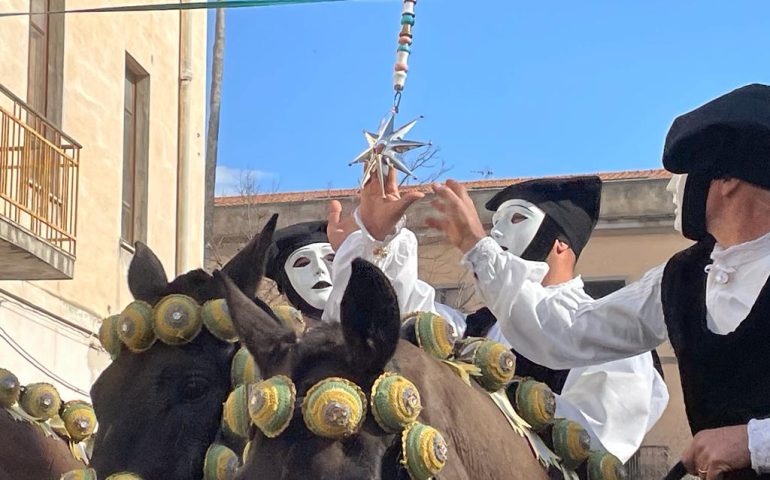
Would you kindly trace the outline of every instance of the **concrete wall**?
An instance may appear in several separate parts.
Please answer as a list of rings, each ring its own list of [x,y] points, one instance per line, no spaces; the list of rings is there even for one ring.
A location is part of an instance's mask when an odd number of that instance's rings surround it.
[[[49,324],[61,324],[55,317],[60,317],[85,330],[96,330],[101,317],[120,311],[131,299],[125,276],[133,252],[120,243],[121,194],[122,188],[124,82],[126,53],[137,60],[150,76],[149,190],[148,243],[160,258],[169,276],[174,276],[176,248],[177,149],[180,12],[143,12],[120,14],[70,14],[65,19],[64,60],[64,87],[62,129],[82,144],[78,212],[78,251],[73,281],[0,282],[0,290],[35,307],[48,311]],[[202,264],[203,240],[206,26],[206,11],[194,11],[193,18],[192,124],[190,138],[193,163],[191,177],[195,180],[184,188],[193,213],[187,240],[191,253],[185,262],[194,267]],[[64,339],[52,346],[48,340],[36,341],[40,337],[63,338],[56,330],[58,326],[39,331],[23,321],[12,322],[0,315],[0,325],[50,368],[87,391],[94,377],[87,367],[89,348],[78,348]],[[27,97],[28,17],[0,18],[0,82],[22,98]],[[6,342],[0,341],[0,364],[17,371],[22,382],[49,380],[10,350]],[[5,0],[3,11],[29,11],[28,0]],[[72,358],[79,359],[82,369],[63,361],[64,356],[50,353],[58,349],[72,349]],[[67,9],[93,7],[92,0],[66,0]],[[133,2],[111,2],[110,4],[129,4]],[[165,3],[159,0],[144,3]]]
[[[594,234],[581,256],[576,270],[587,280],[622,279],[629,283],[637,279],[651,268],[666,261],[673,253],[689,246],[690,242],[673,230],[673,206],[670,193],[665,190],[668,178],[647,178],[604,182],[600,221]],[[269,215],[279,213],[279,227],[299,222],[325,218],[327,201],[331,198],[340,199],[348,213],[355,207],[356,199],[349,196],[339,197],[333,190],[325,194],[295,202],[263,202],[260,197],[247,200],[241,205],[218,206],[215,210],[215,248],[221,263],[229,259],[250,236],[257,232]],[[461,252],[446,243],[440,234],[423,228],[425,217],[431,214],[430,202],[423,201],[416,204],[409,210],[407,224],[417,235],[420,243],[419,260],[420,277],[435,287],[460,287],[459,306],[465,311],[472,311],[484,305],[475,291],[472,275],[460,265]],[[664,371],[671,398],[665,414],[645,439],[645,445],[668,447],[672,461],[678,458],[690,439],[683,404],[678,369],[670,345],[664,344],[658,350],[664,365]],[[492,212],[485,211],[484,204],[501,188],[477,188],[469,192],[486,227],[490,227]],[[275,296],[277,292],[265,290],[264,295]]]

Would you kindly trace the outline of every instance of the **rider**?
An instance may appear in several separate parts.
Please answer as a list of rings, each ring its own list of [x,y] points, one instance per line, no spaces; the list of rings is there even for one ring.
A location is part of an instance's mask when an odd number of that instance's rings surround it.
[[[331,266],[335,255],[326,233],[328,223],[321,221],[314,221],[296,224],[276,231],[273,236],[273,241],[268,251],[266,267],[266,276],[276,282],[279,292],[285,295],[292,306],[299,310],[310,324],[320,320],[327,301],[332,290]]]
[[[601,185],[599,177],[535,180],[511,186],[498,193],[486,206],[495,212],[491,236],[511,255],[522,255],[550,269],[551,275],[543,281],[544,288],[553,296],[575,301],[590,299],[584,291],[582,279],[574,276],[574,266],[598,219]],[[569,418],[583,425],[595,441],[625,462],[635,453],[647,432],[660,417],[668,401],[666,385],[654,368],[651,354],[645,353],[636,357],[593,367],[574,369],[568,372],[556,372],[539,366],[519,356],[516,375],[532,376],[547,383],[557,394],[557,416]],[[334,265],[334,278],[338,285],[346,285],[350,261],[360,256],[380,266],[391,281],[397,293],[402,311],[434,311],[451,322],[460,337],[467,327],[511,347],[486,309],[467,316],[449,307],[435,302],[435,291],[430,285],[417,279],[417,242],[413,233],[397,223],[408,205],[418,197],[411,193],[407,199],[400,199],[393,170],[388,177],[387,198],[383,200],[379,186],[370,181],[362,191],[361,206],[354,214],[360,230],[350,235],[340,247]],[[335,319],[337,299],[344,289],[334,289],[324,319]],[[330,225],[335,225],[338,216],[330,215]],[[515,291],[506,290],[499,295],[516,295]],[[481,327],[478,320],[490,320],[489,324]]]
[[[676,227],[696,244],[645,274],[640,280],[600,300],[567,301],[550,295],[538,282],[549,272],[546,266],[505,253],[494,240],[486,236],[467,192],[455,182],[436,187],[443,216],[436,224],[463,253],[477,280],[478,289],[517,350],[551,368],[569,368],[616,360],[653,349],[668,337],[678,358],[687,414],[694,439],[681,458],[690,473],[712,480],[727,472],[738,471],[739,478],[770,478],[770,453],[770,377],[766,373],[770,367],[770,285],[770,86],[754,84],[739,88],[677,118],[668,133],[663,154],[663,167],[676,174],[671,183],[678,207]],[[502,286],[518,295],[500,295]]]

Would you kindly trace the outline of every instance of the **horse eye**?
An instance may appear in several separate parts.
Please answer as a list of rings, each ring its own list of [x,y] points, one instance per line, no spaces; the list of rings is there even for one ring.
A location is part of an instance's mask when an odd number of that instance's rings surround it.
[[[293,267],[296,268],[300,268],[306,266],[310,264],[310,260],[308,258],[304,257],[300,257],[294,262]]]
[[[516,224],[521,222],[527,220],[527,217],[519,213],[514,213],[511,218],[511,222],[512,224]]]
[[[198,378],[191,378],[193,379],[188,379],[182,387],[182,394],[183,400],[189,402],[198,400],[206,394],[208,390],[208,383]]]

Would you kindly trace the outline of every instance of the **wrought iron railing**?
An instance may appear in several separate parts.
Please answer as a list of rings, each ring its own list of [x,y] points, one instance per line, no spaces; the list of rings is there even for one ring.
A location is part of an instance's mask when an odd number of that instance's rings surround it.
[[[76,253],[77,213],[79,161],[81,145],[52,124],[2,85],[0,86],[0,215],[73,257]]]

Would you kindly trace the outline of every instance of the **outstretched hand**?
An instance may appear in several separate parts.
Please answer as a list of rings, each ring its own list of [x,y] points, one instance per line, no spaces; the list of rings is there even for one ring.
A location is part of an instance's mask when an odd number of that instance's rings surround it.
[[[443,231],[451,243],[465,253],[472,249],[486,234],[473,202],[464,187],[454,180],[449,180],[444,184],[434,184],[433,190],[437,196],[431,203],[438,215],[427,218],[426,225],[431,228]]]
[[[332,249],[336,252],[349,235],[359,229],[352,215],[348,215],[343,218],[342,213],[342,206],[340,202],[336,200],[329,201],[327,220],[327,236],[331,245]]]
[[[738,425],[701,431],[696,434],[687,450],[682,454],[682,462],[690,474],[697,476],[705,480],[717,480],[726,472],[744,469],[752,467],[748,442],[748,434],[747,425]]]
[[[387,178],[384,187],[384,198],[383,191],[374,173],[365,185],[361,192],[359,212],[364,226],[371,236],[377,240],[382,241],[390,234],[395,232],[396,226],[407,210],[414,202],[424,197],[423,193],[416,191],[407,192],[401,195],[397,180],[397,172],[395,168],[389,168]]]

